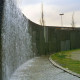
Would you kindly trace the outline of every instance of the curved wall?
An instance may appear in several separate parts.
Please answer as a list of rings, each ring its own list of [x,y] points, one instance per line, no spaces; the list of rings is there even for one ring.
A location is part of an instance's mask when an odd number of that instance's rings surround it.
[[[44,26],[44,27],[33,23],[30,21],[29,20],[29,25],[30,33],[32,36],[32,41],[33,45],[36,45],[37,54],[40,55],[45,55],[61,51],[69,50],[76,49],[80,48],[80,36],[79,38],[80,34],[80,28],[76,28],[64,27],[50,26]]]
[[[3,79],[1,80],[9,80],[14,71],[22,64],[28,60],[29,59],[35,56],[35,55],[32,51],[31,35],[29,34],[28,25],[29,25],[28,20],[21,12],[17,7],[16,0],[5,0],[4,2],[3,17],[2,32],[1,37],[2,35],[2,77]]]

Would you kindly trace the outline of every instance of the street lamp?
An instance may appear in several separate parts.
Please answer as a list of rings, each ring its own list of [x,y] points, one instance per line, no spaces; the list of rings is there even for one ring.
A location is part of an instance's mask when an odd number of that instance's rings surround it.
[[[59,14],[61,17],[61,26],[63,26],[63,22],[62,17],[64,14]]]

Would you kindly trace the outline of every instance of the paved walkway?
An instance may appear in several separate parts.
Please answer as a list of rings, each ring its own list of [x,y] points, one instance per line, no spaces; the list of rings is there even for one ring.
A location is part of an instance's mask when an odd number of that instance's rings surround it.
[[[17,69],[13,75],[10,80],[80,80],[80,78],[77,77],[69,74],[69,73],[64,72],[64,71],[59,69],[52,65],[48,59],[48,57],[38,57],[33,59],[32,59],[27,62],[21,66],[21,67]]]
[[[80,50],[76,50],[78,51],[73,51],[71,55],[71,57],[72,59],[80,61]]]

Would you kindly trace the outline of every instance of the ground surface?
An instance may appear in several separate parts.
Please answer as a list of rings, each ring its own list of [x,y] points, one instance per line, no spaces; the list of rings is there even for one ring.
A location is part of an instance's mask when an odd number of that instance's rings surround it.
[[[71,58],[75,60],[79,60],[80,62],[80,50],[72,52],[71,57]]]
[[[54,53],[51,57],[53,60],[54,61],[63,67],[68,69],[78,74],[80,74],[80,49],[76,49],[76,50],[65,51],[59,52],[55,54]]]
[[[53,67],[53,63],[52,65],[48,59],[48,57],[37,57],[39,58],[35,58],[31,60],[30,60],[17,69],[13,75],[10,80],[80,80],[80,78],[77,77],[69,74],[69,73],[64,72],[64,71],[59,69],[54,66]]]

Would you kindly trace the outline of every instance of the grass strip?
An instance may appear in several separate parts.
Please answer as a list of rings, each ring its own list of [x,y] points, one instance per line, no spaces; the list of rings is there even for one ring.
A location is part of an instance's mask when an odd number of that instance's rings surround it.
[[[80,61],[71,59],[71,56],[72,52],[76,51],[78,50],[72,50],[70,51],[64,51],[56,53],[52,55],[51,56],[52,60],[53,60],[57,63],[63,67],[68,69],[79,74],[80,74]],[[79,48],[78,51],[79,50],[80,50]]]

